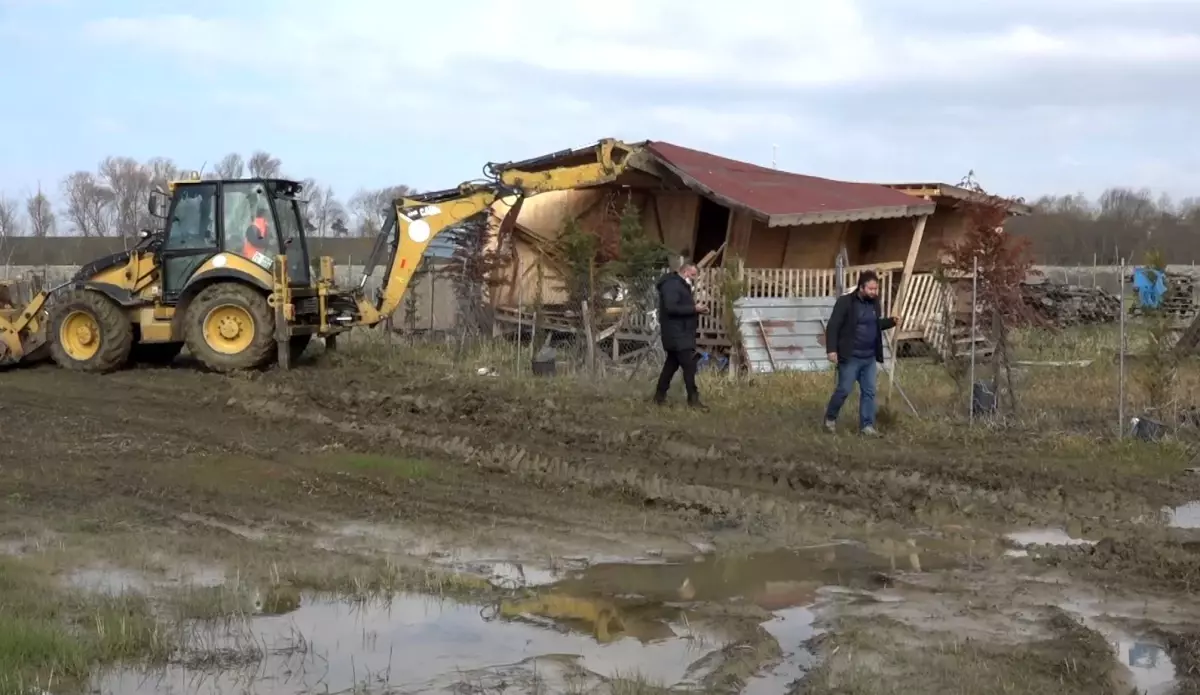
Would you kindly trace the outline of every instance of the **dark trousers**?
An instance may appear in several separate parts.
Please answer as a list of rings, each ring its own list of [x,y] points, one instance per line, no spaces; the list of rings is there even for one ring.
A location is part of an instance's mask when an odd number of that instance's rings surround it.
[[[666,351],[666,357],[659,376],[654,400],[660,402],[664,401],[672,381],[677,370],[682,370],[684,383],[689,403],[699,403],[699,396],[696,383],[697,363],[695,349]]]

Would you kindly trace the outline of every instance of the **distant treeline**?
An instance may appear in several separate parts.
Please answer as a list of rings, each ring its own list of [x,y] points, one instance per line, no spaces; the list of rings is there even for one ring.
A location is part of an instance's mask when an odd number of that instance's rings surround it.
[[[1176,202],[1165,196],[1156,196],[1148,189],[1111,188],[1094,201],[1082,195],[1060,196],[1045,196],[1033,202],[1035,213],[1029,216],[1011,219],[1005,227],[1012,233],[1029,238],[1036,261],[1046,265],[1114,265],[1123,258],[1132,263],[1141,263],[1147,250],[1160,251],[1169,264],[1190,264],[1200,259],[1200,197],[1192,197]]]

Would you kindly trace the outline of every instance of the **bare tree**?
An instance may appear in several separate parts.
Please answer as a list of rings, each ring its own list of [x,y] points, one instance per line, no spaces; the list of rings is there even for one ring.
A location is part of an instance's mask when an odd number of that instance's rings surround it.
[[[305,181],[304,188],[308,202],[305,209],[306,223],[306,230],[309,234],[322,237],[333,235],[337,235],[336,229],[346,230],[345,218],[346,212],[330,187],[323,187],[310,179]]]
[[[113,232],[113,196],[111,191],[101,183],[93,173],[85,171],[79,171],[70,175],[63,180],[61,187],[66,203],[65,210],[67,218],[76,233],[85,237],[97,237],[110,236]]]
[[[55,235],[56,217],[49,199],[40,189],[26,200],[26,212],[29,222],[30,234],[35,237],[43,238]]]
[[[99,171],[102,181],[111,193],[115,220],[116,232],[126,238],[135,238],[145,216],[146,204],[151,187],[151,177],[149,171],[134,159],[127,157],[107,157],[100,165]]]
[[[8,265],[14,251],[13,244],[9,241],[14,237],[21,236],[20,206],[18,201],[0,193],[0,264]]]
[[[352,196],[348,202],[348,206],[353,217],[355,233],[360,236],[372,236],[378,233],[382,227],[388,211],[396,198],[415,194],[417,190],[404,184],[375,190],[360,190]]]
[[[145,167],[150,179],[151,185],[155,187],[165,188],[169,181],[179,178],[182,172],[180,168],[174,161],[169,158],[163,157],[154,157],[146,162]]]
[[[225,179],[236,179],[244,177],[245,167],[245,163],[241,155],[234,153],[228,153],[216,164],[215,171],[216,178]]]
[[[272,156],[267,152],[259,150],[252,153],[248,161],[248,167],[251,177],[258,178],[273,178],[280,176],[281,166],[281,160]]]

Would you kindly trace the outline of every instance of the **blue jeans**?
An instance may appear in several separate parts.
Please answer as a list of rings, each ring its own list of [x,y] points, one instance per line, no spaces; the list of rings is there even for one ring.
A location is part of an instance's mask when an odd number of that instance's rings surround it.
[[[844,362],[839,362],[837,366],[837,383],[826,410],[825,415],[826,421],[835,421],[846,399],[850,394],[856,382],[859,386],[860,397],[859,420],[861,430],[875,425],[875,408],[877,365],[874,356],[866,358],[852,357]]]

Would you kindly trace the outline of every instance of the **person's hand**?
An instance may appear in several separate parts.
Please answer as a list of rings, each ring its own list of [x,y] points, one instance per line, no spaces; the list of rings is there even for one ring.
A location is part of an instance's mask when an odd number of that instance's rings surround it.
[[[890,319],[895,327],[899,327],[899,326],[901,322],[901,318],[897,316],[891,316]]]
[[[831,352],[826,355],[830,362],[837,363],[838,359],[838,354],[835,352]]]
[[[709,312],[708,306],[705,304],[696,304],[696,310],[697,314],[708,314]]]

